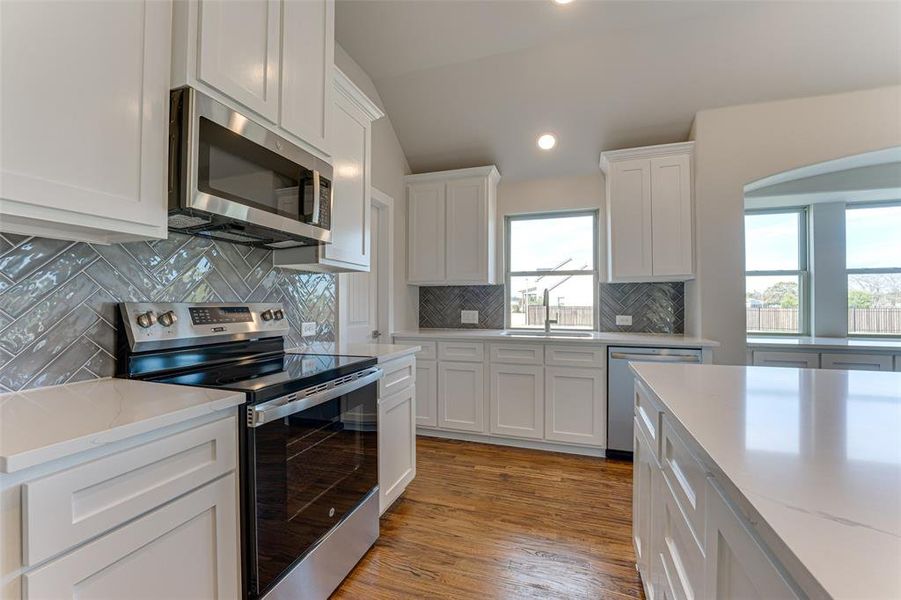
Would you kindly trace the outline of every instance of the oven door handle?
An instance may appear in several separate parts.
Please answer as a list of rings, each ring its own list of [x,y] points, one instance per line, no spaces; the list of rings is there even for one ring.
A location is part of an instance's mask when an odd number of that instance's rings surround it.
[[[249,427],[255,428],[277,419],[291,415],[311,408],[366,386],[375,382],[383,376],[383,370],[377,367],[373,367],[360,372],[358,377],[350,381],[329,387],[298,399],[298,394],[292,394],[257,405],[247,407],[247,423]]]

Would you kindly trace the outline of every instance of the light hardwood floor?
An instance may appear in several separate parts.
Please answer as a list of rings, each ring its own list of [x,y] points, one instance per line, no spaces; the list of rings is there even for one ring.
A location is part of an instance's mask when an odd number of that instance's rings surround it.
[[[417,476],[404,494],[382,518],[380,539],[334,594],[332,598],[373,600],[407,598],[476,599],[610,599],[643,598],[631,541],[632,463],[422,437],[417,442]]]

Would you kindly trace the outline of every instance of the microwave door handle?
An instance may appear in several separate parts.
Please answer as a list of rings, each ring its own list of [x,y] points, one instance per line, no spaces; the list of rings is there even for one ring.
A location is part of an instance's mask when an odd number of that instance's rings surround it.
[[[383,373],[382,369],[375,367],[363,371],[361,376],[353,380],[324,390],[299,399],[293,394],[279,398],[257,405],[247,407],[247,423],[249,427],[255,428],[279,418],[285,417],[311,408],[366,386],[376,381],[382,377]]]
[[[320,225],[320,199],[321,189],[320,174],[318,170],[312,171],[313,177],[313,213],[311,223],[315,225]]]

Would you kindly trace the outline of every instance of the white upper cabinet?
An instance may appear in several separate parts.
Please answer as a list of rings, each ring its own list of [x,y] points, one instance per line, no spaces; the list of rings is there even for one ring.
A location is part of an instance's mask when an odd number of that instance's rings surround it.
[[[295,270],[319,272],[336,272],[369,271],[371,256],[371,122],[383,116],[381,110],[335,66],[335,92],[330,136],[333,153],[333,200],[331,218],[331,243],[275,251],[275,265]]]
[[[259,123],[324,158],[331,155],[331,131],[334,42],[334,0],[183,0],[175,3],[172,43],[172,87],[193,86],[242,113],[250,113]]]
[[[278,114],[280,57],[279,39],[282,25],[281,2],[277,0],[200,0],[198,4],[199,16],[197,78],[275,123]]]
[[[283,27],[285,34],[282,39],[281,113],[279,123],[286,130],[326,152],[331,149],[326,140],[332,113],[332,82],[334,58],[334,0],[305,0],[284,2]]]
[[[34,1],[0,3],[0,52],[4,58],[0,78],[0,148],[0,228],[3,232],[105,243],[167,237],[167,153],[171,18],[171,1],[93,2]]]
[[[445,281],[445,184],[441,182],[425,182],[407,186],[409,216],[408,239],[408,283],[427,281]]]
[[[693,278],[692,142],[681,143],[621,150],[602,153],[600,163],[607,180],[607,278],[609,282],[684,280]]]
[[[495,268],[496,249],[495,244],[496,190],[500,175],[494,166],[413,175],[406,177],[409,215],[408,226],[408,283],[416,285],[479,284],[496,283]]]

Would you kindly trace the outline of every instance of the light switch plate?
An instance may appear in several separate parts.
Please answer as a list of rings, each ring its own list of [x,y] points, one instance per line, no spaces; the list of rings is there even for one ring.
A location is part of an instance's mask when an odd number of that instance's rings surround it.
[[[632,315],[616,315],[616,325],[621,325],[625,326],[632,325]]]
[[[304,337],[315,336],[317,332],[317,322],[303,322],[301,326],[301,335]]]
[[[479,312],[476,310],[461,310],[461,323],[466,324],[478,324],[479,318]]]

